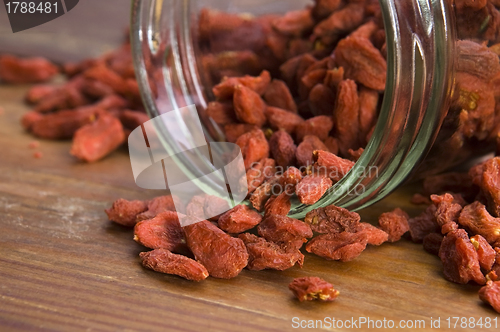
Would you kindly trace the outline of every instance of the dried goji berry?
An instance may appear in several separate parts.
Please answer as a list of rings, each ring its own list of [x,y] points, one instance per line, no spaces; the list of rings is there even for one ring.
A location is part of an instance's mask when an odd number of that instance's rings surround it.
[[[339,291],[334,289],[333,285],[317,277],[304,277],[295,279],[289,284],[289,288],[300,302],[305,301],[319,300],[320,301],[332,301],[336,299],[339,295]]]
[[[316,203],[334,183],[327,177],[319,175],[310,175],[303,178],[301,182],[297,185],[296,189],[296,193],[302,203],[308,205],[312,205]]]
[[[473,245],[470,241],[466,231],[461,229],[448,233],[444,238],[439,251],[439,256],[443,264],[445,278],[450,281],[457,283],[464,284],[473,281],[479,284],[485,284],[485,277],[481,272],[477,253]]]
[[[358,233],[343,232],[341,233],[334,233],[322,235],[316,237],[307,243],[306,248],[308,252],[313,253],[328,260],[339,260],[343,262],[348,262],[358,257],[365,249],[368,242],[368,237],[366,233],[362,232]]]
[[[220,100],[232,99],[235,92],[237,86],[240,85],[244,86],[262,96],[266,91],[271,81],[271,77],[269,71],[263,71],[258,77],[254,77],[250,76],[225,78],[221,82],[213,88],[213,92],[217,99]]]
[[[209,274],[206,268],[198,262],[190,258],[172,253],[166,249],[157,249],[152,251],[140,253],[141,262],[143,266],[157,272],[175,275],[177,275],[188,280],[195,281],[201,281],[207,278]]]
[[[286,110],[274,107],[267,107],[266,112],[267,121],[272,129],[277,130],[283,130],[290,134],[294,133],[298,125],[304,122],[304,119],[300,116],[296,114],[290,112]]]
[[[153,218],[160,213],[170,211],[174,212],[185,213],[185,209],[181,200],[177,197],[173,195],[166,195],[164,196],[160,196],[153,199],[147,203],[147,211],[137,215],[137,221],[147,220]]]
[[[235,112],[237,117],[240,121],[249,124],[256,125],[261,128],[266,122],[266,118],[265,113],[266,106],[264,102],[258,94],[252,90],[242,85],[238,85],[235,87],[234,100],[234,104]]]
[[[364,8],[362,4],[354,3],[349,3],[343,8],[332,13],[329,17],[318,24],[314,29],[313,37],[320,39],[322,43],[328,45],[336,42],[342,34],[353,30],[362,24],[364,17]]]
[[[494,246],[500,246],[500,219],[492,217],[486,209],[484,205],[479,202],[475,202],[463,208],[459,218],[459,224],[469,231],[473,234],[478,234],[484,237],[488,242]]]
[[[280,80],[274,79],[271,83],[267,89],[264,94],[264,99],[268,106],[274,107],[286,110],[297,114],[297,106],[290,91],[288,87],[284,82]]]
[[[278,215],[282,215],[286,216],[289,212],[291,208],[290,196],[286,191],[276,196],[272,197],[266,202],[265,207],[265,215],[271,215],[269,214]]]
[[[0,56],[0,80],[13,84],[34,83],[38,83],[50,80],[59,72],[58,68],[48,60],[40,57],[21,59],[11,55]]]
[[[248,206],[244,205],[238,205],[232,209],[221,216],[218,221],[218,226],[223,230],[229,233],[238,234],[244,232],[253,228],[259,224],[262,220],[262,216],[258,212],[251,210]]]
[[[334,52],[337,63],[344,68],[346,77],[354,80],[373,90],[380,91],[385,91],[387,65],[386,61],[377,48],[375,48],[369,39],[358,37],[347,37],[339,42]]]
[[[378,246],[388,241],[388,234],[384,231],[381,229],[376,227],[371,224],[363,222],[361,222],[360,224],[359,222],[356,233],[362,233],[366,234],[367,238],[367,243],[370,245],[374,245]]]
[[[134,240],[146,247],[152,249],[166,249],[173,252],[180,253],[188,253],[189,251],[186,244],[184,233],[179,222],[178,214],[175,212],[168,211],[159,214],[152,219],[142,221],[136,224],[134,230]]]
[[[472,237],[471,236],[470,240],[477,252],[479,261],[481,268],[485,271],[491,271],[492,267],[495,262],[496,256],[496,252],[486,240],[480,235],[476,235]]]
[[[409,217],[407,213],[397,207],[395,210],[391,212],[383,213],[379,218],[379,224],[382,230],[383,230],[389,234],[389,242],[394,242],[399,241],[404,234],[409,231],[409,227],[408,222]]]
[[[341,158],[331,153],[324,151],[315,151],[313,156],[314,156],[315,163],[314,165],[315,171],[321,174],[325,173],[333,182],[337,182],[345,176],[351,169],[355,165],[352,161]]]
[[[435,213],[437,209],[434,205],[430,205],[422,214],[414,218],[410,218],[408,221],[409,229],[412,240],[417,243],[422,242],[427,235],[441,231],[441,227],[437,223],[435,217]]]
[[[276,164],[274,160],[275,159],[265,158],[258,162],[259,163],[254,163],[251,167],[246,174],[247,177],[248,191],[249,194],[253,193],[254,191],[266,181],[272,177],[273,177],[276,172]]]
[[[255,209],[259,211],[263,211],[266,202],[272,195],[276,195],[282,193],[282,187],[279,182],[281,176],[276,175],[265,182],[259,187],[254,191],[250,198],[250,201]]]
[[[308,213],[305,218],[304,221],[311,226],[313,231],[322,234],[348,232],[357,232],[360,220],[359,214],[355,212],[351,212],[346,209],[332,205],[325,207],[316,209]]]
[[[302,142],[303,138],[308,135],[316,135],[319,139],[323,140],[327,138],[329,134],[333,127],[333,122],[331,117],[327,116],[317,116],[301,123],[296,127],[296,135],[297,141]]]
[[[271,153],[277,165],[283,168],[286,168],[295,164],[295,156],[297,147],[294,143],[293,138],[285,131],[280,130],[274,133],[271,137],[269,141],[269,145]]]
[[[428,252],[434,255],[438,256],[441,245],[444,238],[445,237],[441,234],[437,233],[430,233],[423,238],[423,248]]]
[[[479,290],[479,298],[485,303],[489,304],[493,309],[499,313],[500,313],[500,281],[489,281],[486,285]]]
[[[481,185],[482,192],[486,197],[488,201],[488,206],[493,216],[500,217],[500,157],[496,157],[487,161],[483,166],[483,171]]]
[[[315,4],[313,8],[313,12],[314,16],[320,19],[328,17],[342,5],[342,1],[340,0],[315,0]]]
[[[333,114],[335,131],[339,142],[339,147],[342,154],[346,157],[348,149],[355,149],[359,148],[358,138],[359,134],[359,101],[356,83],[351,80],[345,80],[339,83],[336,104]]]
[[[321,150],[325,151],[329,150],[327,146],[316,136],[312,135],[308,135],[303,138],[303,140],[297,148],[296,155],[297,163],[299,166],[303,166],[308,167],[314,163],[313,156],[313,152],[317,150]]]
[[[295,37],[301,37],[312,29],[314,25],[314,21],[312,17],[310,9],[306,9],[304,10],[290,11],[278,19],[273,22],[273,26],[276,30],[285,35]]]
[[[144,212],[149,208],[147,202],[136,200],[132,201],[128,201],[124,199],[118,199],[113,203],[111,208],[105,210],[109,220],[115,222],[124,226],[131,227],[135,226],[137,222],[137,215],[138,215]]]
[[[245,169],[249,169],[253,164],[269,156],[269,145],[264,134],[262,130],[257,129],[243,135],[239,137],[236,143],[240,148],[244,159]]]
[[[236,116],[234,110],[233,104],[229,102],[210,102],[207,107],[206,112],[207,116],[209,116],[214,122],[220,126],[224,126],[228,124],[236,123],[237,121]]]
[[[229,124],[224,126],[224,132],[226,137],[226,141],[233,143],[235,143],[238,139],[240,137],[245,134],[253,131],[259,129],[258,127],[254,125],[244,124]]]
[[[84,126],[75,133],[73,143],[70,152],[71,154],[81,160],[88,162],[94,162],[103,158],[118,148],[125,140],[125,134],[121,122],[112,116],[105,113],[101,113],[95,122]]]
[[[280,215],[267,215],[259,225],[258,230],[259,235],[265,238],[266,240],[281,244],[289,245],[298,249],[302,246],[303,243],[313,236],[311,229],[308,225],[301,221]]]
[[[247,233],[239,235],[239,238],[245,243],[249,256],[248,269],[257,271],[265,269],[272,269],[282,271],[291,268],[297,263],[302,267],[304,259],[304,255],[299,250],[289,247],[281,246],[275,243],[267,241],[263,238]]]
[[[208,221],[203,221],[184,227],[184,230],[188,246],[195,256],[196,260],[205,266],[211,276],[217,278],[228,279],[236,277],[247,264],[249,256],[243,241],[228,235]]]

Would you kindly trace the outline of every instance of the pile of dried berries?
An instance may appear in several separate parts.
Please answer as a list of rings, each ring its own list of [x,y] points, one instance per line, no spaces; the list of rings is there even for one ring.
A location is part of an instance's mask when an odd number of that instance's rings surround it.
[[[433,202],[422,215],[412,219],[400,209],[380,215],[378,227],[361,222],[358,214],[333,206],[312,210],[303,221],[286,217],[291,207],[290,197],[295,194],[303,204],[313,205],[350,170],[361,154],[373,132],[386,79],[386,56],[385,35],[378,0],[316,0],[314,7],[285,14],[254,17],[225,13],[206,9],[201,12],[197,36],[199,42],[201,75],[206,86],[212,86],[213,101],[204,112],[221,128],[226,140],[237,144],[243,153],[249,189],[249,201],[263,216],[247,206],[238,206],[221,216],[182,228],[178,216],[188,217],[201,209],[209,212],[216,199],[195,196],[185,209],[175,212],[173,196],[163,196],[148,202],[117,200],[107,212],[110,220],[134,229],[136,241],[153,250],[140,255],[144,267],[198,281],[209,277],[234,278],[246,267],[251,270],[273,269],[282,270],[304,263],[304,256],[300,250],[305,243],[306,251],[331,260],[349,261],[359,256],[366,246],[398,241],[409,230],[412,240],[423,242],[425,249],[438,255],[443,262],[445,277],[453,282],[487,284],[480,291],[480,297],[499,311],[500,227],[499,159],[495,158],[471,169],[470,174],[449,174],[425,180],[425,195],[416,196],[413,201],[427,203],[429,193]],[[34,135],[46,139],[73,139],[72,154],[87,162],[99,160],[121,145],[129,132],[148,120],[141,103],[130,54],[130,46],[127,42],[122,48],[101,58],[62,66],[69,81],[62,86],[40,85],[30,89],[27,100],[35,109],[23,116],[22,125]],[[452,136],[455,146],[483,146],[498,138],[500,117],[496,103],[500,93],[496,88],[499,77],[500,31],[499,13],[492,1],[455,1],[459,37],[455,94],[445,126],[458,127]],[[0,59],[0,80],[13,83],[43,82],[53,77],[59,69],[43,59],[22,60],[3,55]],[[329,283],[313,278],[302,278],[291,283],[290,288],[301,301],[314,299],[333,300],[338,294]]]
[[[64,139],[74,139],[70,153],[82,161],[93,162],[101,159],[115,150],[126,141],[128,134],[149,119],[144,110],[135,76],[129,42],[126,42],[122,47],[100,58],[87,60],[77,64],[67,63],[60,68],[46,60],[41,58],[21,59],[8,55],[0,56],[0,81],[15,84],[47,82],[60,72],[66,76],[67,81],[61,85],[48,83],[33,86],[27,94],[26,101],[34,109],[23,116],[22,124],[25,129],[38,138],[55,140]]]
[[[427,178],[424,183],[424,195],[418,194],[413,201],[427,204],[422,198],[430,197],[430,205],[421,215],[409,220],[409,228],[411,237],[414,242],[422,242],[425,250],[440,257],[443,265],[445,278],[450,281],[461,284],[473,282],[479,285],[485,285],[479,292],[480,298],[500,313],[500,299],[498,291],[498,281],[500,271],[500,157],[496,157],[472,167],[468,173],[449,173]]]

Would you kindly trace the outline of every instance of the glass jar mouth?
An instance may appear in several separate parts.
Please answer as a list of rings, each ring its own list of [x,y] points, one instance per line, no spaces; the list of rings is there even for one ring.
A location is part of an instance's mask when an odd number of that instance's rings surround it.
[[[362,156],[348,174],[334,186],[313,206],[302,205],[298,200],[294,200],[289,217],[300,218],[313,209],[333,204],[352,210],[361,209],[382,199],[409,177],[428,152],[446,115],[453,86],[455,32],[452,11],[448,2],[433,0],[407,2],[392,0],[380,2],[386,34],[387,48],[387,76],[386,87],[378,122],[373,135]],[[203,109],[207,108],[209,97],[204,93],[201,76],[196,65],[196,47],[191,37],[191,14],[189,1],[177,0],[168,1],[168,6],[163,1],[147,0],[134,0],[132,4],[132,22],[131,37],[133,57],[140,89],[147,112],[153,118],[165,112],[194,104]],[[204,176],[191,160],[179,156],[177,162],[192,179]],[[175,139],[163,128],[157,128],[166,151],[175,151]],[[201,115],[208,141],[216,141],[213,136],[218,133],[216,126]],[[200,183],[202,190],[209,194],[213,193],[214,183]],[[161,69],[152,73],[150,66]],[[204,158],[208,166],[212,164]]]

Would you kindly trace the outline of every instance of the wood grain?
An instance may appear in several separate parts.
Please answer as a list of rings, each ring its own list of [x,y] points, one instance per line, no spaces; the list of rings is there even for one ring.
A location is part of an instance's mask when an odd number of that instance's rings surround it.
[[[101,162],[89,165],[79,164],[68,154],[70,142],[42,142],[39,149],[44,155],[42,159],[33,159],[33,152],[27,147],[33,138],[23,132],[18,123],[21,116],[28,108],[22,104],[26,87],[0,86],[0,106],[6,110],[0,117],[0,247],[0,330],[17,331],[82,331],[86,330],[115,331],[173,330],[178,331],[275,331],[292,330],[292,318],[320,320],[326,317],[348,319],[364,316],[373,319],[391,319],[395,321],[417,319],[425,320],[428,331],[430,317],[445,319],[452,316],[481,317],[497,317],[491,309],[481,304],[477,296],[478,287],[456,285],[443,280],[439,258],[424,252],[421,246],[407,241],[368,248],[358,259],[349,263],[330,262],[308,254],[303,269],[295,268],[283,272],[269,271],[256,272],[244,271],[234,280],[209,279],[200,283],[189,282],[174,276],[163,275],[143,269],[138,262],[138,253],[145,250],[133,241],[131,231],[110,223],[103,212],[115,198],[146,199],[163,193],[138,189],[134,184],[126,150],[121,150]],[[342,293],[335,303],[298,303],[286,288],[291,279],[302,276],[319,276],[333,283]],[[364,220],[374,222],[380,213],[401,205],[414,216],[420,210],[407,203],[413,188],[406,188],[362,213]]]

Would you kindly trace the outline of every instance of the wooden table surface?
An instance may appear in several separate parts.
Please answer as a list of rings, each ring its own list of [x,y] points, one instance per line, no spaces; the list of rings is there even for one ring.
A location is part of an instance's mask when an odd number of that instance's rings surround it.
[[[400,320],[425,320],[426,329],[430,329],[430,319],[440,317],[442,329],[447,317],[496,317],[495,311],[481,304],[477,295],[478,287],[455,285],[444,280],[439,259],[425,252],[420,245],[406,241],[369,248],[355,261],[348,263],[330,262],[308,254],[303,269],[296,267],[283,272],[271,271],[252,272],[245,270],[234,280],[221,280],[210,278],[203,282],[196,283],[142,269],[137,254],[144,249],[132,240],[132,231],[110,223],[103,211],[116,198],[147,199],[163,193],[143,190],[135,186],[126,150],[120,150],[101,162],[89,165],[76,162],[69,154],[70,142],[42,141],[39,149],[43,154],[43,159],[35,159],[28,145],[34,139],[22,131],[18,119],[29,109],[22,102],[27,87],[0,86],[0,104],[5,110],[0,117],[0,306],[0,331],[46,330],[75,331],[139,331],[150,330],[201,331],[292,330],[292,319],[320,320],[326,317],[345,319],[364,317],[393,320],[398,324]],[[340,296],[335,303],[298,303],[286,287],[295,277],[319,276],[334,284],[340,291]],[[412,189],[406,188],[362,213],[364,220],[373,222],[380,213],[401,205],[413,216],[420,210],[407,203]]]

